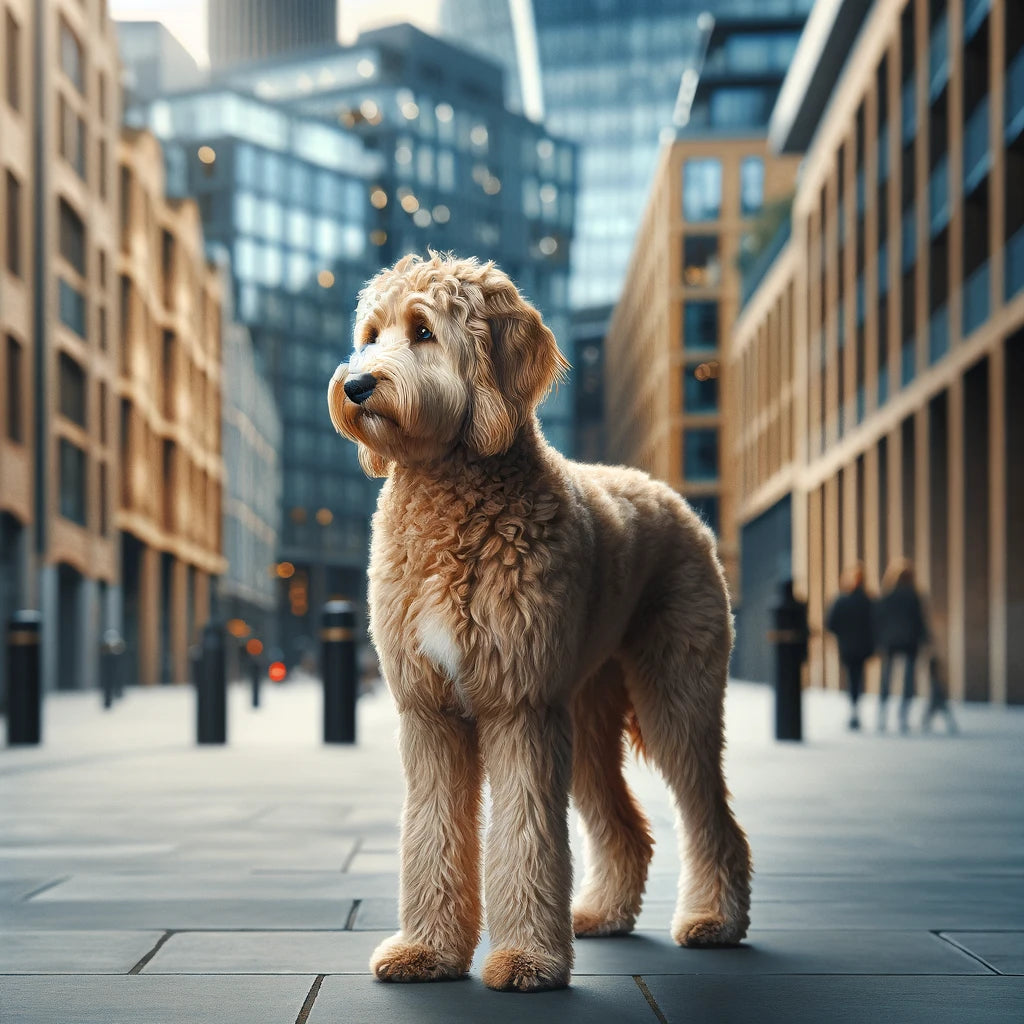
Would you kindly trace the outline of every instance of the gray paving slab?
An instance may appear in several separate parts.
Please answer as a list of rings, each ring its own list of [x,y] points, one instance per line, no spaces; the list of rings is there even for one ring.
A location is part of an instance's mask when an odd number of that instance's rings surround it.
[[[369,977],[331,977],[325,978],[308,1019],[308,1024],[375,1024],[382,1021],[411,1022],[418,1024],[496,1024],[527,1021],[531,1024],[592,1024],[612,1020],[619,1024],[655,1024],[657,1018],[633,978],[577,977],[569,991],[525,994],[491,992],[476,977],[454,982],[411,985],[380,983]]]
[[[311,976],[175,977],[136,976],[110,977],[62,976],[0,977],[0,1002],[4,1024],[223,1024],[294,1024],[315,978]]]
[[[643,980],[668,1024],[839,1024],[1007,1024],[1024,1018],[1024,979],[993,976],[965,978],[938,977],[808,976],[754,976],[746,977],[707,977],[644,976]]]
[[[356,930],[371,930],[395,932],[398,928],[398,898],[385,898],[375,897],[361,900],[352,923],[352,928]]]
[[[60,876],[40,877],[18,877],[0,878],[0,903],[9,903],[22,899],[31,894],[52,883],[60,880]]]
[[[1024,931],[998,931],[996,932],[951,932],[943,933],[943,938],[950,940],[971,954],[979,958],[1001,974],[1010,975],[1024,975]]]
[[[864,974],[887,975],[910,974],[991,974],[973,958],[928,932],[827,930],[810,931],[752,931],[743,946],[735,949],[682,950],[664,933],[641,932],[628,937],[580,940],[576,942],[576,971],[585,974],[717,974],[740,975],[769,974]]]
[[[166,929],[227,928],[278,929],[342,928],[349,919],[353,900],[332,901],[312,899],[294,900],[211,900],[161,900],[43,902],[34,900],[0,907],[0,929],[13,928],[43,929],[62,928],[77,930],[101,928],[108,929]]]
[[[0,933],[0,974],[127,974],[155,945],[164,933],[160,931],[66,930],[19,930]]]
[[[369,974],[368,962],[372,951],[383,937],[383,933],[339,931],[303,932],[299,931],[211,931],[174,933],[143,970],[149,974]]]

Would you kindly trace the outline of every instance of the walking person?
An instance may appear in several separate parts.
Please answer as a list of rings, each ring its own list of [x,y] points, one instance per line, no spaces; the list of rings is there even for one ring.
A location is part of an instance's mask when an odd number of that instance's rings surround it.
[[[958,732],[957,725],[949,705],[947,691],[938,654],[933,650],[929,660],[929,703],[922,720],[922,732],[930,732],[933,717],[937,714],[945,715],[948,734],[952,735]]]
[[[839,648],[840,660],[845,671],[851,705],[850,730],[859,730],[858,702],[863,686],[865,663],[875,652],[874,625],[874,602],[866,592],[864,568],[863,563],[857,562],[847,570],[844,580],[843,592],[833,602],[826,619],[826,628],[836,636]]]
[[[915,692],[915,668],[919,647],[929,639],[922,601],[916,589],[912,562],[900,559],[891,564],[885,575],[884,592],[877,604],[876,628],[878,643],[883,655],[878,712],[878,731],[885,731],[887,723],[887,703],[890,692],[893,659],[900,656],[903,660],[903,684],[899,714],[900,732],[907,733],[909,706]]]

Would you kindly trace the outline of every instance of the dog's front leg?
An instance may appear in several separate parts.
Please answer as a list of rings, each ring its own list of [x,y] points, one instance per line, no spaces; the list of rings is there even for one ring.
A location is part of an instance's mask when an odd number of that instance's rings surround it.
[[[571,770],[571,725],[567,709],[561,706],[539,708],[523,706],[482,717],[478,728],[492,797],[492,812],[486,840],[485,891],[491,950],[484,965],[483,980],[492,989],[527,991],[567,987],[573,959],[573,936],[570,903],[572,878],[568,831],[568,805]]]
[[[371,968],[380,980],[408,982],[442,980],[466,976],[480,933],[480,817],[482,774],[475,725],[456,716],[417,708],[402,711],[400,730],[402,759],[407,786],[401,833],[400,932],[379,945],[371,959]]]

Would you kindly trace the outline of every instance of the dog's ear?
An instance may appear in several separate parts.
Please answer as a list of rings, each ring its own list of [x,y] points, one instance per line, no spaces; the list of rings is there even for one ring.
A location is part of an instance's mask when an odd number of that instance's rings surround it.
[[[393,465],[392,461],[375,452],[363,443],[357,443],[357,455],[360,466],[367,476],[381,478],[389,476]]]
[[[478,372],[482,377],[475,390],[473,419],[469,431],[469,442],[483,454],[498,454],[508,449],[517,431],[528,419],[553,384],[562,378],[569,365],[559,350],[554,336],[544,323],[538,311],[522,297],[509,279],[497,269],[488,268],[480,283],[483,300],[481,313],[474,330],[479,342],[484,333],[489,344],[485,344]]]

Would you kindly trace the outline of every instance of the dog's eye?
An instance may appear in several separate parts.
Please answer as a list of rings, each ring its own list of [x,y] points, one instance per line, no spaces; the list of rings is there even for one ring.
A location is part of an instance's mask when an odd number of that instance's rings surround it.
[[[424,342],[434,340],[434,335],[430,329],[424,325],[421,324],[415,328],[414,334],[417,341]]]

